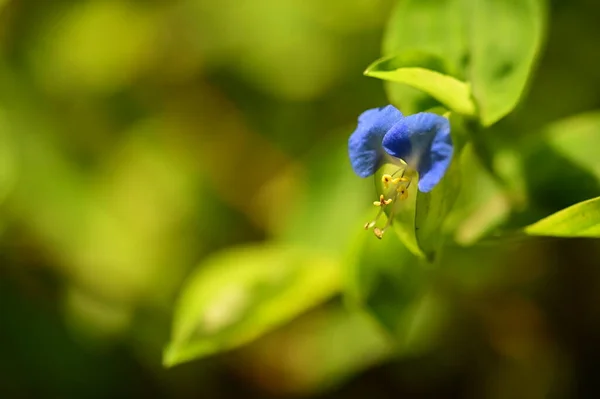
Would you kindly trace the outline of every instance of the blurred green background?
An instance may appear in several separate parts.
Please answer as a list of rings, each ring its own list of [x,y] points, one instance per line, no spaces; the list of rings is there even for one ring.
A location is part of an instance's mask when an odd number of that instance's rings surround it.
[[[393,263],[408,256],[393,236],[361,243],[360,263],[378,272],[357,279],[381,278],[373,295],[393,295],[372,311],[392,322],[384,328],[342,295],[357,277],[348,264],[357,262],[356,238],[371,215],[372,183],[353,176],[346,154],[347,139],[363,110],[388,103],[381,81],[361,76],[364,68],[381,55],[381,40],[395,0],[79,0],[2,0],[0,6],[0,398],[70,397],[263,398],[290,397],[339,398],[443,397],[504,398],[593,397],[598,394],[597,371],[600,367],[600,247],[597,240],[533,239],[505,240],[500,246],[453,247],[433,280],[430,270]],[[277,312],[285,314],[266,335],[243,338],[233,350],[165,369],[162,364],[180,291],[194,271],[218,267],[220,253],[235,258],[239,248],[262,252],[295,283],[293,290],[279,297]],[[493,128],[502,142],[539,131],[548,122],[600,108],[600,3],[594,0],[552,1],[546,44],[526,97],[516,112]],[[593,184],[564,199],[560,165],[550,179],[556,190],[537,192],[537,208],[523,217],[529,222],[599,192]],[[238,310],[235,290],[209,314],[215,326]],[[395,320],[396,304],[408,304],[406,314]],[[306,259],[285,249],[289,244],[309,255]],[[232,268],[230,280],[244,275]]]

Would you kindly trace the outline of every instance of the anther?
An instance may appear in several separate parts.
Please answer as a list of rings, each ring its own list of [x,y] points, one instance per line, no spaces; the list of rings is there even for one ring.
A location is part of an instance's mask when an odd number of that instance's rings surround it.
[[[392,201],[392,199],[385,199],[384,195],[380,195],[380,197],[378,201],[374,201],[373,204],[376,206],[382,206],[389,205]]]
[[[392,185],[390,192],[388,194],[391,198],[386,199],[386,194],[381,194],[378,201],[374,201],[373,204],[380,208],[378,213],[374,220],[368,222],[363,226],[367,230],[373,228],[373,232],[377,238],[382,239],[385,232],[392,224],[394,219],[395,213],[397,206],[398,200],[405,200],[408,196],[408,189],[411,183],[411,177],[405,177],[406,168],[400,168],[391,175],[387,174],[382,175],[381,180],[383,187],[387,190]],[[387,210],[386,206],[392,204],[391,209],[388,213],[387,221],[383,227],[384,228],[375,227],[377,222],[386,209]],[[401,172],[400,177],[394,177],[394,176]]]
[[[405,177],[397,177],[392,180],[392,183],[396,185],[400,183],[401,182],[409,182],[410,180],[409,178]]]
[[[393,182],[392,177],[392,176],[388,174],[384,174],[382,177],[382,182],[384,186],[385,190],[386,189],[389,187],[389,183],[392,182]]]
[[[408,191],[406,187],[402,186],[401,186],[397,188],[397,193],[398,191],[400,200],[406,200],[404,199],[408,198]]]

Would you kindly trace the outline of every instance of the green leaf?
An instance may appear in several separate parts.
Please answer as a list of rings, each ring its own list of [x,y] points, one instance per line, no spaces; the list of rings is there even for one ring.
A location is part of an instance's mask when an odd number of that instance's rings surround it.
[[[515,108],[520,99],[542,44],[544,28],[544,17],[543,0],[469,0],[470,44],[470,78],[473,85],[473,93],[479,108],[481,121],[484,126],[489,126],[503,117]]]
[[[567,237],[600,237],[600,197],[584,201],[564,209],[533,224],[528,226],[524,229],[527,234],[532,235]]]
[[[435,55],[444,60],[449,68],[449,75],[464,83],[469,82],[482,125],[491,125],[514,109],[520,99],[535,61],[540,51],[543,39],[545,13],[542,0],[404,0],[399,2],[392,16],[383,41],[383,53],[386,58],[413,51]],[[406,113],[415,113],[433,106],[439,98],[428,91],[422,92],[396,84],[387,84],[390,101]]]
[[[467,53],[467,40],[466,29],[461,12],[461,4],[463,0],[404,0],[398,2],[387,26],[383,41],[383,55],[387,57],[393,56],[407,52],[416,51],[436,55],[445,62],[450,69],[449,74],[460,80],[464,80],[464,60]],[[395,83],[387,83],[386,88],[390,101],[405,113],[410,114],[422,111],[437,104],[430,95],[411,87]]]
[[[429,94],[449,109],[458,113],[466,115],[474,115],[476,110],[471,97],[470,85],[448,74],[450,67],[446,66],[444,60],[434,55],[416,52],[406,52],[399,55],[378,60],[367,68],[365,75],[408,85]]]
[[[187,282],[177,304],[173,324],[171,340],[164,351],[163,364],[169,366],[240,346],[279,326],[337,293],[340,287],[340,271],[338,265],[326,258],[316,258],[299,249],[285,246],[262,246],[258,245],[227,250],[205,261]]]

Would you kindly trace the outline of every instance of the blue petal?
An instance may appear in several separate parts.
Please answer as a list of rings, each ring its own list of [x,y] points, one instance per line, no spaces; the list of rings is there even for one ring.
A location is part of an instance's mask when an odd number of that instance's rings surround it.
[[[392,105],[387,105],[389,106],[368,110],[361,114],[358,120],[358,126],[349,139],[348,145],[351,164],[353,169],[357,175],[363,178],[367,177],[375,173],[384,154],[382,146],[382,140],[387,131],[402,118],[402,113]]]
[[[419,113],[404,118],[393,126],[385,136],[383,140],[383,147],[390,155],[402,159],[417,170],[419,174],[419,190],[423,192],[429,192],[437,185],[444,175],[450,163],[453,152],[453,146],[451,138],[449,121],[444,117],[430,113]]]

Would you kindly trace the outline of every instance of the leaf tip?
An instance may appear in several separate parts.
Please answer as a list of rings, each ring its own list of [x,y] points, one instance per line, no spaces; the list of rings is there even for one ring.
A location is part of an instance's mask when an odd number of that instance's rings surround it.
[[[376,73],[377,67],[380,64],[381,60],[377,60],[368,65],[367,67],[364,71],[363,74],[364,76],[375,77],[374,74],[375,71]]]
[[[165,368],[171,368],[179,363],[178,359],[177,352],[173,347],[172,345],[168,345],[164,348],[162,356],[162,366]]]

